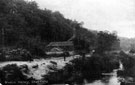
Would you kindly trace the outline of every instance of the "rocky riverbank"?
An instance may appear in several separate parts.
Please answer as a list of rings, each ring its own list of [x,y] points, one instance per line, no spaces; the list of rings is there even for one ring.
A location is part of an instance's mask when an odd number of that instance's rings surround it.
[[[65,62],[63,58],[42,59],[37,59],[32,62],[20,62],[22,61],[16,62],[18,61],[12,62],[14,61],[8,62],[4,62],[0,64],[1,68],[1,72],[4,77],[4,79],[7,81],[11,81],[13,78],[14,80],[15,81],[46,81],[46,83],[51,84],[58,84],[62,83],[75,84],[83,84],[85,79],[88,82],[92,82],[92,81],[100,79],[104,77],[106,75],[102,75],[102,73],[108,73],[113,71],[113,69],[115,69],[119,68],[119,61],[117,57],[118,56],[110,55],[94,55],[90,57],[87,57],[84,59],[80,57],[78,58],[68,57],[66,60]],[[28,85],[30,84],[25,84]],[[16,83],[15,85],[17,85]],[[35,85],[34,83],[33,85]]]

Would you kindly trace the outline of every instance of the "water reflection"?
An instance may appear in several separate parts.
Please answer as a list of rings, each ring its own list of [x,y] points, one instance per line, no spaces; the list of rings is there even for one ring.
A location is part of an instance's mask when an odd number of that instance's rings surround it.
[[[117,77],[116,76],[112,76],[109,78],[108,76],[108,80],[106,77],[105,79],[107,80],[103,81],[105,80],[99,80],[95,81],[92,83],[84,84],[87,85],[120,85],[120,82],[119,82]]]
[[[123,70],[123,66],[121,62],[120,61],[120,65],[119,69],[112,70],[114,71],[111,73],[104,73],[102,74],[107,76],[106,77],[100,80],[97,80],[91,83],[87,83],[84,85],[120,85],[120,82],[118,77],[117,76],[117,71],[119,70]]]

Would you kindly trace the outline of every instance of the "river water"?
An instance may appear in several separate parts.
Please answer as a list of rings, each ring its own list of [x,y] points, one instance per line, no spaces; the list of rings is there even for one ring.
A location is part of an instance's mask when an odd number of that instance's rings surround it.
[[[120,85],[120,81],[119,83],[117,75],[110,75],[108,76],[107,76],[104,78],[103,79],[94,81],[95,82],[84,84],[87,85]],[[116,73],[115,71],[114,74]]]
[[[97,80],[91,83],[85,82],[85,85],[120,85],[121,81],[120,83],[119,78],[117,75],[117,71],[119,70],[123,70],[123,66],[121,62],[120,63],[119,69],[114,69],[113,72],[109,73],[104,73],[102,74],[107,76],[100,80]]]

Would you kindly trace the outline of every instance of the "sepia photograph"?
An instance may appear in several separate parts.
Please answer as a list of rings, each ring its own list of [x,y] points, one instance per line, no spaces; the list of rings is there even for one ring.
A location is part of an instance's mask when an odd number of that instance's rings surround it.
[[[135,0],[0,0],[0,85],[135,85]]]

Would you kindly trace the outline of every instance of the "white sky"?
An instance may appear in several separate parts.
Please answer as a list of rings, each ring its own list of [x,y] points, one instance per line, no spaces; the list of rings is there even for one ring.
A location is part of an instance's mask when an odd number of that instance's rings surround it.
[[[102,30],[117,31],[118,35],[123,37],[127,37],[132,38],[130,37],[135,37],[135,0],[34,0],[32,1],[36,1],[41,8],[45,8],[49,9],[53,11],[59,11],[67,18],[74,20],[74,19],[80,22],[83,21],[84,23],[84,27],[89,28],[87,29]]]

